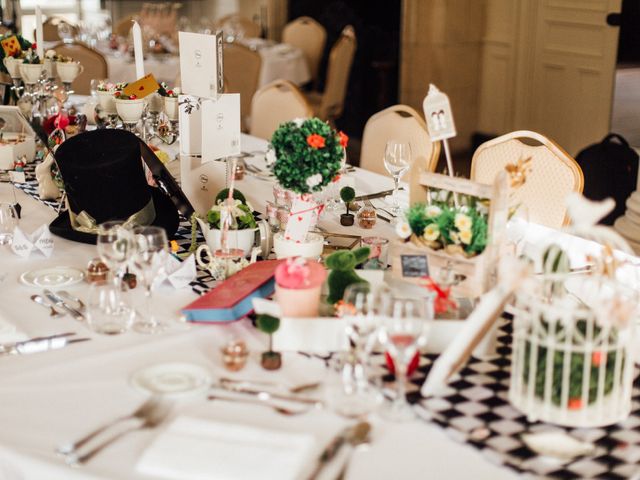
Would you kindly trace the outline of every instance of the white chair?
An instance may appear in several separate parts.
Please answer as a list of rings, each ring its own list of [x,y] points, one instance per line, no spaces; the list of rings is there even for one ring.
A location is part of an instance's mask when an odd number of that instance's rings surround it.
[[[583,174],[578,164],[572,157],[553,141],[538,133],[530,131],[515,131],[484,143],[474,153],[471,166],[471,179],[483,183],[491,184],[499,172],[506,170],[512,182],[511,204],[521,203],[527,206],[531,222],[548,226],[552,228],[559,228],[568,223],[566,212],[565,198],[571,191],[582,192],[584,181]],[[524,184],[519,177],[524,173]]]
[[[311,17],[302,16],[288,23],[284,28],[282,34],[282,42],[300,48],[303,52],[309,68],[312,81],[317,81],[319,67],[325,47],[327,34],[325,28]]]
[[[423,188],[418,187],[419,174],[423,171],[434,172],[437,166],[440,150],[440,142],[433,143],[429,137],[425,121],[417,111],[407,105],[394,105],[379,112],[370,117],[365,126],[362,139],[360,162],[360,167],[384,175],[388,176],[389,174],[384,165],[384,158],[386,143],[391,140],[409,143],[412,154],[412,166],[408,174],[404,179],[410,183],[410,199],[412,203],[426,200],[426,194]]]
[[[83,65],[84,70],[75,80],[72,84],[72,88],[76,94],[87,95],[91,94],[90,83],[91,79],[104,79],[109,77],[107,63],[105,57],[99,52],[81,43],[59,43],[52,48],[59,54],[71,57]]]
[[[324,92],[311,92],[307,95],[307,99],[312,106],[314,110],[315,115],[324,120],[334,120],[338,118],[342,115],[351,68],[357,46],[357,43],[353,27],[349,26],[345,27],[340,37],[333,46],[330,52]]]
[[[260,54],[243,45],[236,43],[225,44],[223,53],[224,59],[225,92],[230,93],[240,93],[242,127],[243,131],[247,131],[247,118],[250,114],[252,98],[258,87],[259,77],[261,69],[262,61]]]
[[[304,96],[294,84],[285,80],[277,80],[259,89],[253,96],[251,111],[250,134],[265,139],[269,140],[280,124],[297,118],[308,118],[313,115],[313,111]]]

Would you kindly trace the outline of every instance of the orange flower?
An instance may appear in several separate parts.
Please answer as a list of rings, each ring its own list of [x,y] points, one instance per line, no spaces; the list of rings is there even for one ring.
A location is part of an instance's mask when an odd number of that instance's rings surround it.
[[[318,134],[312,134],[307,137],[307,144],[313,148],[317,149],[326,147],[325,146],[325,138]]]
[[[344,132],[340,131],[341,132],[338,132],[339,137],[339,141],[340,145],[344,148],[346,148],[348,143],[349,138]]]
[[[593,366],[598,367],[599,367],[602,362],[606,360],[606,352],[596,351],[595,350],[592,354],[592,362]]]
[[[570,398],[568,401],[568,408],[571,410],[578,410],[582,408],[582,402],[581,398]]]

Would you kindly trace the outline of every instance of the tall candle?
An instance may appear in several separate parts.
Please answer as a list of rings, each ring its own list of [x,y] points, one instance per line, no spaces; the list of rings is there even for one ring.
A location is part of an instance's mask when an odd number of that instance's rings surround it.
[[[41,9],[38,4],[36,7],[36,43],[37,45],[36,52],[41,61],[44,59],[43,30],[42,14]]]
[[[132,29],[133,38],[134,46],[134,54],[136,70],[136,78],[139,79],[145,76],[144,65],[143,49],[142,38],[142,34],[140,26],[135,20]]]

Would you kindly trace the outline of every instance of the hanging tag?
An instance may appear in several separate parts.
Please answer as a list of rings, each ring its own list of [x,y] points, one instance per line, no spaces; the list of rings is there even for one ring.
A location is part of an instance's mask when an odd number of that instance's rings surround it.
[[[429,135],[432,141],[442,140],[455,137],[457,133],[454,122],[453,116],[449,99],[447,95],[439,90],[435,85],[430,84],[429,91],[423,102],[423,107]]]

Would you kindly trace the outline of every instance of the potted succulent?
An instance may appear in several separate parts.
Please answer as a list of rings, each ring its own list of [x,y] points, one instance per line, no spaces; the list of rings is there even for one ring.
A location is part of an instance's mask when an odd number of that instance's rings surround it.
[[[146,102],[143,98],[139,98],[134,94],[128,95],[124,93],[124,88],[128,85],[125,83],[123,84],[117,84],[113,94],[115,101],[116,110],[123,122],[131,128],[134,125],[139,121],[143,114]]]
[[[116,112],[114,93],[116,89],[116,84],[109,82],[105,82],[103,81],[98,84],[96,89],[97,97],[98,104],[101,110],[106,114],[115,114]]]
[[[249,256],[254,245],[257,225],[251,206],[247,203],[246,199],[240,191],[234,189],[232,204],[230,210],[233,217],[233,226],[228,233],[229,242],[236,248],[240,249],[244,252],[245,256]],[[212,252],[221,249],[222,232],[220,227],[221,213],[228,194],[228,189],[224,189],[217,195],[213,205],[207,213],[205,220],[196,216],[197,223],[199,224],[206,242]]]
[[[29,48],[25,53],[22,59],[22,63],[19,66],[19,70],[24,83],[28,85],[32,85],[38,82],[42,73],[45,68],[41,60],[35,51]]]
[[[352,187],[346,186],[340,190],[340,196],[346,207],[346,213],[340,215],[340,221],[341,225],[346,226],[352,226],[354,223],[354,215],[350,211],[350,204],[355,198],[355,191]]]
[[[279,328],[280,324],[280,320],[277,318],[267,314],[261,314],[256,319],[256,325],[259,330],[269,335],[269,350],[262,353],[261,362],[262,367],[267,370],[276,370],[280,368],[282,364],[281,353],[273,351],[273,335]]]
[[[181,90],[177,87],[173,88],[174,89],[169,88],[167,84],[163,82],[160,88],[157,93],[162,98],[164,111],[170,121],[177,121],[179,113],[179,105],[178,98]]]

